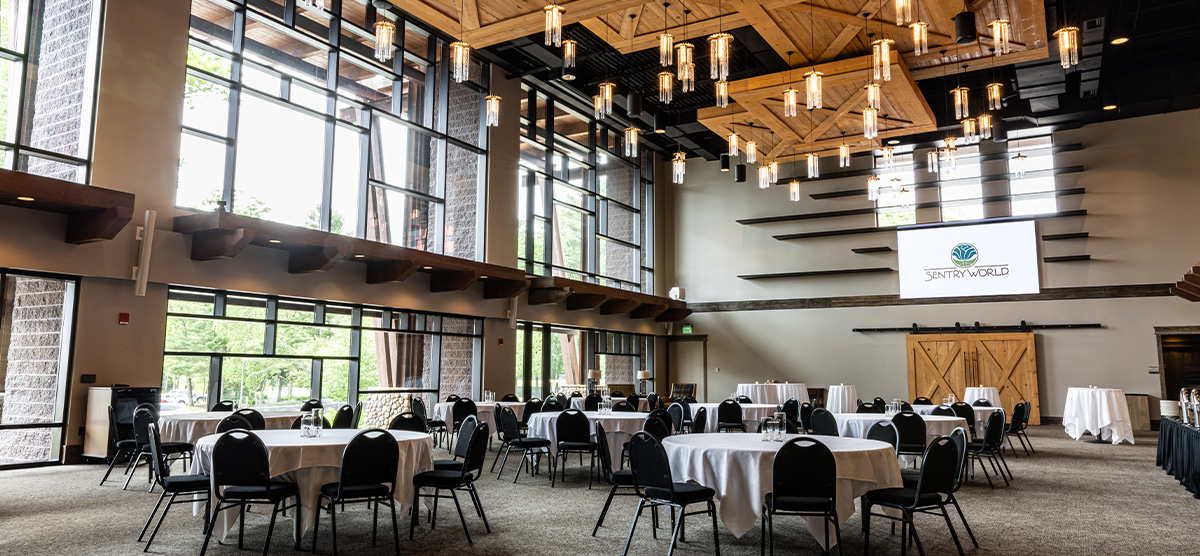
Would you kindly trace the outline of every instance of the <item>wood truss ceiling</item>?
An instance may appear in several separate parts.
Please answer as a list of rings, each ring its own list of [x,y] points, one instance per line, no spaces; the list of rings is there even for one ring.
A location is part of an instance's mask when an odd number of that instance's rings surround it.
[[[905,135],[935,130],[937,121],[916,85],[918,80],[1047,58],[1049,37],[1043,0],[969,0],[968,8],[975,13],[979,40],[969,45],[955,45],[953,17],[964,8],[961,0],[915,0],[918,18],[929,23],[929,53],[917,56],[909,27],[897,25],[894,0],[672,0],[665,17],[661,1],[627,0],[578,0],[558,2],[565,9],[564,23],[580,23],[623,54],[657,47],[657,36],[666,27],[678,43],[688,39],[702,49],[707,35],[751,25],[793,70],[731,83],[730,107],[700,110],[697,119],[722,137],[732,128],[744,135],[759,133],[758,144],[770,146],[769,156],[785,156],[796,151],[836,149],[844,132],[854,151],[870,148],[862,136],[862,117],[871,50],[870,33],[895,40],[893,79],[883,85],[884,103],[879,124],[881,135]],[[464,17],[460,18],[457,0],[389,0],[421,18],[424,12],[437,12],[439,21],[454,27],[442,29],[457,37],[461,18],[465,40],[476,49],[543,32],[545,2],[524,0],[462,0]],[[814,63],[824,74],[824,109],[790,119],[782,116],[782,90],[799,81]],[[988,49],[994,47],[988,24],[1002,8],[1010,15],[1012,48],[1009,54],[993,57]],[[697,68],[698,78],[707,79],[707,68]],[[685,28],[682,9],[692,10]]]

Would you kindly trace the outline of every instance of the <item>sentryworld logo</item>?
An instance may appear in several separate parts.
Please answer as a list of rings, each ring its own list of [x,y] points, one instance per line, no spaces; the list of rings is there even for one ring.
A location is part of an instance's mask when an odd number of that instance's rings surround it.
[[[978,260],[979,254],[977,249],[972,245],[968,243],[960,243],[953,248],[950,255],[951,260],[957,267],[966,268],[973,266]]]
[[[954,266],[942,268],[924,268],[925,282],[948,279],[964,279],[1001,277],[1009,275],[1010,270],[1008,264],[989,265],[978,265],[980,254],[977,248],[969,243],[959,243],[953,247],[950,253],[950,260]]]

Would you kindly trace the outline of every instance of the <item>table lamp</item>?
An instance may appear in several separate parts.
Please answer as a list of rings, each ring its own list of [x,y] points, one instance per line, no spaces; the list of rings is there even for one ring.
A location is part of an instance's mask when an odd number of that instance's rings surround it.
[[[597,369],[589,369],[588,374],[587,389],[590,394],[596,387],[599,383],[601,379],[601,371]]]
[[[651,376],[650,371],[646,370],[639,370],[637,373],[637,378],[639,382],[639,388],[642,393],[645,393],[646,391],[645,381],[650,380]]]

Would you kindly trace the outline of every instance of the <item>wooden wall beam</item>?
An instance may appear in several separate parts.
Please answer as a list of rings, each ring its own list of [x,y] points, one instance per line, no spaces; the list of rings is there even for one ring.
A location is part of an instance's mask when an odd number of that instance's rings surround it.
[[[234,229],[232,230],[217,230],[198,233],[192,235],[191,251],[190,258],[197,261],[231,258],[240,253],[256,237],[253,229]]]
[[[366,280],[367,284],[375,284],[401,282],[405,281],[414,274],[419,267],[416,261],[373,261],[367,263]]]
[[[441,271],[441,272],[430,272],[429,287],[430,291],[435,293],[457,291],[462,291],[468,288],[472,284],[479,280],[479,274],[473,271]]]

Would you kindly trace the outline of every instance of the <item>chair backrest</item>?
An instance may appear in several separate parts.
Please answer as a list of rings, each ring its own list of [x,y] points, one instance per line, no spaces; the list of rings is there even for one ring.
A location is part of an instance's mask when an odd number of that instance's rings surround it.
[[[753,400],[749,396],[743,395],[736,396],[736,401],[740,404],[754,404]]]
[[[374,428],[359,432],[349,441],[344,449],[338,487],[338,499],[343,498],[343,489],[349,486],[383,484],[390,484],[387,498],[391,498],[394,492],[399,460],[399,449],[395,437],[385,430]]]
[[[290,426],[291,429],[301,429],[304,415],[302,415],[295,418]],[[332,428],[329,420],[322,416],[322,424],[323,428]],[[253,429],[247,428],[247,430],[255,430]],[[238,416],[241,417],[245,416]]]
[[[948,436],[938,436],[926,449],[922,458],[922,463],[916,489],[916,495],[918,499],[922,495],[932,493],[950,493],[954,490],[960,468],[957,445]]]
[[[149,408],[143,407],[138,407],[134,413],[134,425],[133,427],[136,441],[141,447],[149,443],[149,438],[147,426],[156,422],[156,416]]]
[[[686,399],[680,398],[681,399],[676,399],[674,403],[680,405],[683,411],[683,416],[685,421],[690,421],[692,417],[691,402]]]
[[[500,402],[516,402],[520,401],[518,397],[513,393],[509,393],[502,396]]]
[[[576,397],[584,397],[582,393],[580,391],[576,390],[574,392],[573,390],[569,397],[573,398]]]
[[[683,399],[687,401],[689,403],[698,403],[697,399],[693,396],[689,395],[690,396],[685,396]]]
[[[992,402],[985,398],[979,398],[970,405],[977,407],[988,407],[992,406]]]
[[[616,398],[623,397],[626,395],[620,390],[613,390],[610,392],[610,396]]]
[[[323,409],[323,404],[319,399],[313,398],[308,400],[303,403],[300,409],[302,411],[310,411],[313,409]]]
[[[586,396],[583,403],[585,411],[597,411],[603,398],[600,394],[593,393]]]
[[[480,422],[467,442],[468,447],[463,460],[463,469],[464,477],[468,475],[473,475],[472,480],[478,479],[482,471],[483,465],[486,458],[487,447],[490,435],[490,429],[487,422]]]
[[[696,389],[696,383],[673,383],[670,388],[670,398],[690,398],[694,397]]]
[[[554,396],[557,398],[559,404],[562,408],[566,409],[571,407],[568,397],[561,393],[559,393]]]
[[[669,413],[664,409],[660,408],[658,409],[654,409],[649,412],[648,416],[652,417],[656,417],[664,421],[668,429],[668,435],[673,433],[674,429],[674,423],[672,418]]]
[[[737,401],[726,399],[719,404],[717,408],[717,417],[718,423],[742,423],[743,419],[743,414],[741,404]]]
[[[601,471],[606,479],[612,476],[613,471],[613,467],[609,450],[608,440],[606,436],[606,432],[601,422],[595,424],[599,457],[601,462]]]
[[[912,405],[905,401],[901,401],[900,403],[900,407],[901,411],[912,412],[914,411]]]
[[[636,410],[640,404],[641,396],[635,393],[633,393],[626,397],[626,402],[628,403]]]
[[[915,405],[919,404],[922,405],[933,405],[933,402],[929,398],[921,396],[923,397],[918,397],[914,399],[912,403]]]
[[[886,412],[883,406],[879,406],[871,402],[867,402],[869,403],[864,403],[858,406],[855,412],[859,414],[870,413],[875,413],[882,414]]]
[[[521,438],[520,433],[520,425],[519,421],[516,417],[515,412],[509,407],[500,407],[498,412],[499,426],[505,441],[512,441]]]
[[[119,440],[123,440],[119,431],[113,406],[109,405],[107,408],[109,428],[109,437],[110,445],[114,446]]]
[[[837,468],[835,459],[829,448],[815,438],[801,436],[790,440],[783,444],[774,456],[773,465],[772,489],[775,497],[786,496],[836,498]],[[803,468],[803,472],[795,471]]]
[[[149,438],[148,446],[151,456],[151,463],[156,482],[161,486],[165,483],[164,479],[172,474],[170,467],[166,462],[165,456],[162,451],[162,447],[161,440],[157,424],[152,422],[147,425],[148,440]]]
[[[210,411],[215,412],[234,412],[234,402],[229,400],[221,400],[216,403],[212,406]]]
[[[424,400],[421,398],[415,396],[411,398],[410,406],[410,410],[415,414],[426,420],[429,419],[426,406]]]
[[[872,403],[877,406],[880,407],[886,407],[887,403],[882,397],[875,397]]]
[[[800,411],[801,403],[796,397],[790,397],[780,406],[780,411],[782,411],[790,422],[797,425],[800,423]]]
[[[452,408],[452,418],[455,428],[469,416],[477,416],[478,412],[476,404],[473,400],[466,398],[460,398],[454,401]]]
[[[256,410],[249,408],[243,408],[234,412],[234,414],[243,416],[245,418],[250,422],[254,430],[263,430],[266,428],[265,424],[265,420],[261,414]]]
[[[898,413],[892,417],[892,423],[896,427],[899,437],[900,443],[906,445],[919,445],[924,448],[926,441],[926,425],[924,419],[919,415],[915,413]]]
[[[707,408],[703,407],[699,407],[696,411],[692,418],[692,423],[691,432],[694,434],[704,434],[707,423]]]
[[[364,402],[360,401],[355,404],[353,423],[352,428],[358,429],[360,421],[363,414],[363,403]]]
[[[410,411],[401,413],[392,419],[387,428],[390,430],[397,430],[426,433],[428,429],[425,419],[413,412]]]
[[[682,430],[684,417],[683,412],[683,407],[678,403],[673,403],[665,410],[671,420],[673,430]]]
[[[939,405],[931,411],[931,415],[942,416],[957,416],[956,412],[955,412],[951,406],[945,405]]]
[[[641,431],[634,434],[629,443],[630,467],[634,477],[634,482],[639,491],[643,491],[648,488],[661,489],[667,494],[666,498],[674,501],[674,487],[668,458],[658,439],[648,432]]]
[[[267,488],[270,482],[269,453],[259,437],[249,430],[231,430],[218,437],[213,446],[211,472],[212,481],[219,498],[223,492],[222,486],[251,486]]]
[[[660,400],[659,396],[654,393],[649,393],[646,398],[649,410],[652,411],[659,408]]]
[[[788,434],[798,434],[799,432],[794,422],[785,419],[785,432]],[[761,433],[763,426],[763,420],[760,420],[757,427],[756,432]]]
[[[451,394],[446,397],[446,402],[451,403],[458,401],[461,398],[457,395],[455,394]]]
[[[538,413],[541,409],[543,403],[541,399],[535,397],[526,401],[520,421],[522,425],[527,425],[529,420],[532,415]]]
[[[1000,448],[1004,437],[1005,415],[1003,410],[995,410],[989,417],[986,423],[983,436],[984,445],[988,448]]]
[[[974,424],[974,411],[970,405],[964,402],[959,401],[950,405],[955,415],[966,420],[970,424]]]
[[[554,396],[548,396],[543,403],[539,412],[556,412],[564,410],[565,406],[561,404],[558,397]]]
[[[624,402],[618,402],[614,404],[612,409],[616,412],[635,412],[637,411],[636,407],[632,405],[628,402],[622,401]]]
[[[355,415],[355,408],[347,404],[339,407],[334,416],[332,423],[332,428],[337,429],[350,429],[354,427]]]
[[[1024,402],[1025,410],[1021,429],[1024,430],[1029,423],[1030,418],[1032,410],[1031,409],[1031,402],[1027,400]]]
[[[1010,420],[1010,423],[1008,427],[1010,432],[1016,432],[1020,429],[1024,420],[1025,407],[1024,403],[1017,403],[1014,407]]]
[[[811,416],[815,408],[810,402],[803,402],[799,408],[799,425],[802,430],[811,430]]]
[[[867,433],[866,439],[882,441],[892,445],[895,451],[899,451],[900,436],[895,425],[889,421],[880,421],[871,426]]]
[[[221,433],[234,430],[253,430],[253,425],[244,416],[235,413],[225,417],[218,424],[216,428],[216,433]],[[292,428],[300,428],[298,425],[300,417],[298,417]]]
[[[457,427],[456,432],[457,436],[452,455],[455,459],[466,456],[467,448],[469,447],[470,439],[475,432],[480,423],[474,415],[468,415]]]
[[[833,414],[824,408],[817,408],[812,412],[811,419],[812,420],[811,427],[814,434],[818,435],[839,436],[837,423]]]
[[[134,411],[142,409],[148,409],[157,419],[159,408],[156,404],[147,402],[143,402],[136,405]]]
[[[590,424],[588,418],[579,410],[570,409],[560,413],[556,421],[555,426],[556,437],[558,442],[590,442]]]
[[[965,466],[967,447],[967,434],[963,427],[956,427],[949,436],[955,444],[958,451],[958,471],[956,476],[955,491],[961,486],[963,471]]]
[[[653,415],[648,415],[644,422],[642,430],[650,434],[660,441],[671,435],[670,425],[668,421],[659,416]]]

